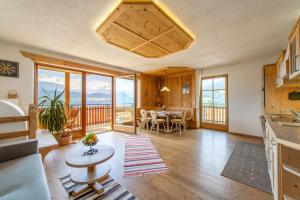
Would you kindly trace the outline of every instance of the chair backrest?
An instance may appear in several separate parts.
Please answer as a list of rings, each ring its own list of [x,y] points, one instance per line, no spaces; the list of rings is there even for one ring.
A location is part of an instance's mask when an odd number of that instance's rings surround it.
[[[153,110],[149,111],[151,112],[151,115],[152,121],[157,121],[157,112]]]
[[[183,110],[182,113],[182,121],[185,121],[186,120],[186,116],[187,114],[186,110]]]
[[[141,121],[145,121],[147,118],[147,111],[145,109],[141,109],[140,111],[141,117]]]
[[[72,129],[74,123],[76,119],[79,112],[79,110],[77,109],[71,109],[69,113],[67,122],[64,128],[67,129]]]
[[[70,112],[68,119],[69,120],[73,122],[74,122],[78,114],[79,110],[77,109],[72,109]]]

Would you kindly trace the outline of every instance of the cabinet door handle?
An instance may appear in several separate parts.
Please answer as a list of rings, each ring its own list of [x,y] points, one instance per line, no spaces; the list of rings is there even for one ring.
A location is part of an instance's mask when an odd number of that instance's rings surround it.
[[[277,144],[275,140],[273,139],[272,138],[270,143],[274,146]]]

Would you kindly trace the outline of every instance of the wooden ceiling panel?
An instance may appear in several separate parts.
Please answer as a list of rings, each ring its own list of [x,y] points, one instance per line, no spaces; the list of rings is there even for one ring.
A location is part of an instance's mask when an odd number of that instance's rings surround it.
[[[161,49],[150,43],[148,43],[139,48],[133,51],[136,53],[144,56],[150,58],[156,58],[161,57],[169,53],[167,53],[167,52]]]
[[[188,72],[193,71],[195,70],[189,67],[165,67],[158,69],[145,72],[143,73],[146,74],[154,76],[163,76],[167,74],[168,74],[168,75],[181,73],[182,74]]]
[[[99,27],[96,32],[108,42],[115,45],[148,58],[157,58],[185,49],[192,43],[193,39],[187,32],[174,21],[155,4],[151,1],[142,1],[140,2],[124,0]]]
[[[186,48],[190,43],[190,39],[179,29],[177,28],[159,37],[152,41],[152,42],[161,47],[171,52],[174,52],[179,51]]]
[[[102,34],[105,40],[108,42],[113,44],[124,48],[128,50],[133,48],[138,45],[143,43],[145,40],[140,39],[142,38],[137,37],[130,33],[113,24],[111,24]]]
[[[155,9],[155,7],[150,4],[143,4],[143,6],[129,6],[127,9],[115,22],[121,26],[125,27],[133,32],[138,35],[148,40],[156,36],[161,34],[167,30],[173,25],[166,20],[161,20],[163,16],[156,13],[158,13]]]

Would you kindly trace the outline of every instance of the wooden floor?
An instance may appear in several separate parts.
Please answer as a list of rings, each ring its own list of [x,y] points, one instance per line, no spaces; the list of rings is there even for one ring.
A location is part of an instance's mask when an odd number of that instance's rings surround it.
[[[114,157],[110,160],[112,167],[111,176],[115,179],[137,197],[143,200],[192,200],[196,199],[211,200],[221,199],[232,200],[273,200],[272,195],[260,191],[220,175],[237,141],[244,141],[257,143],[261,143],[261,140],[254,138],[231,135],[227,133],[202,129],[196,130],[189,130],[181,137],[177,135],[150,134],[152,141],[156,147],[161,157],[169,168],[167,173],[131,178],[123,178],[124,148],[124,141],[125,135],[116,132],[112,132],[99,134],[100,143],[113,146],[116,150]],[[63,176],[70,172],[71,168],[67,167],[64,161],[65,154],[75,147],[80,144],[74,144],[55,150],[48,154],[44,161],[45,168],[49,186],[52,197],[57,200],[68,199],[67,195],[60,183],[58,177]]]

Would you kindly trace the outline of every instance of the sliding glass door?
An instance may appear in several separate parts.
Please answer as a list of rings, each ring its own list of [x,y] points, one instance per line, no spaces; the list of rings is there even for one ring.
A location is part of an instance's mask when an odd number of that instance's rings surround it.
[[[228,114],[227,83],[227,75],[223,75],[219,76],[209,77],[202,78],[201,83],[201,128],[207,128],[219,130],[228,131]]]
[[[36,86],[35,93],[36,98],[34,102],[38,103],[41,101],[41,97],[46,95],[47,96],[53,97],[55,90],[58,93],[65,92],[60,98],[66,103],[66,115],[68,119],[72,119],[72,131],[76,131],[84,133],[92,131],[97,133],[110,131],[112,127],[112,77],[103,75],[84,73],[76,71],[60,69],[42,65],[36,65]],[[42,128],[40,124],[38,128]]]
[[[92,131],[97,133],[110,131],[112,127],[111,128],[112,116],[112,77],[94,74],[87,74],[86,81],[86,114],[87,132]]]
[[[114,130],[132,133],[136,133],[135,106],[135,101],[136,85],[135,87],[136,82],[135,75],[130,75],[126,76],[122,76],[116,77],[114,79],[114,106],[115,110],[114,115]]]

